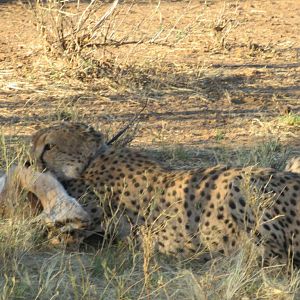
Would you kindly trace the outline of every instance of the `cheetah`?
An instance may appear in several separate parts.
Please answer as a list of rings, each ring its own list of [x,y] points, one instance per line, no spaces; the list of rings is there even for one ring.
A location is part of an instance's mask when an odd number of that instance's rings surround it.
[[[300,173],[300,157],[298,156],[294,157],[292,157],[292,158],[288,160],[286,165],[285,170],[286,171],[297,173]]]
[[[207,168],[180,170],[166,168],[160,163],[133,149],[107,146],[102,133],[87,125],[79,123],[60,123],[37,131],[33,136],[31,153],[39,170],[50,172],[61,182],[68,193],[78,201],[90,216],[91,222],[89,228],[80,232],[87,235],[111,229],[112,223],[116,239],[122,239],[131,234],[138,236],[146,229],[151,230],[153,243],[159,252],[179,257],[195,257],[204,251],[210,255],[227,255],[236,250],[243,235],[250,237],[263,249],[263,256],[266,261],[274,257],[285,263],[292,257],[294,265],[300,265],[300,221],[298,217],[300,213],[300,174],[289,172],[282,172],[272,169],[252,167],[240,168],[219,165]]]

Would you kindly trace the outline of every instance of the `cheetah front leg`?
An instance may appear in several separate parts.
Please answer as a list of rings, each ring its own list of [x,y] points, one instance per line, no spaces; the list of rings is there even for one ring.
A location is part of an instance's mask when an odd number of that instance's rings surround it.
[[[41,173],[36,171],[31,167],[28,168],[19,166],[12,166],[9,170],[7,174],[0,177],[0,201],[5,205],[6,196],[10,189],[15,189],[18,187],[34,194],[38,199],[42,205],[43,211],[40,216],[40,219],[49,227],[61,225],[61,231],[68,231],[87,227],[90,223],[90,218],[88,214],[74,198],[69,196],[61,184],[53,177],[51,173]]]

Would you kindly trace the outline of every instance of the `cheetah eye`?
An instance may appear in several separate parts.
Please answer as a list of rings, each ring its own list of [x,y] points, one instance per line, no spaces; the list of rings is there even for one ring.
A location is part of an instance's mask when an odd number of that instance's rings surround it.
[[[44,148],[44,151],[48,151],[52,149],[55,145],[53,144],[46,144]]]

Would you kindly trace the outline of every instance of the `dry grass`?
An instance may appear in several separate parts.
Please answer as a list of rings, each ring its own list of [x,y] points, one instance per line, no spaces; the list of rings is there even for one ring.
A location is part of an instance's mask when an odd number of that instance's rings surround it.
[[[139,119],[140,123],[131,144],[174,167],[181,168],[220,164],[272,166],[281,169],[288,157],[299,153],[299,95],[296,85],[299,72],[299,58],[297,53],[299,38],[296,22],[296,2],[279,0],[262,2],[257,0],[233,1],[148,2],[119,2],[107,17],[101,19],[113,4],[92,1],[89,7],[87,3],[64,3],[52,0],[38,3],[31,12],[9,4],[4,8],[1,37],[6,43],[0,44],[1,53],[5,53],[0,75],[1,169],[18,159],[22,160],[30,136],[37,128],[58,120],[84,121],[93,125],[111,137],[122,128],[147,104]],[[286,267],[272,263],[270,267],[261,267],[258,249],[248,239],[231,257],[220,257],[204,264],[194,261],[179,261],[155,253],[151,247],[151,232],[144,231],[144,252],[131,240],[115,244],[108,242],[100,248],[67,249],[50,246],[40,227],[23,214],[24,195],[12,195],[11,202],[18,205],[9,216],[0,220],[0,299],[270,299],[299,299],[299,272],[293,269],[288,276]],[[119,142],[126,145],[132,137],[130,133]],[[36,33],[33,23],[39,28]]]
[[[75,249],[60,247],[54,248],[43,234],[44,229],[26,214],[26,200],[24,196],[13,193],[9,196],[14,206],[12,212],[0,221],[0,250],[1,272],[0,280],[1,292],[1,299],[130,299],[282,299],[296,299],[300,295],[298,289],[300,282],[300,275],[298,270],[289,269],[285,266],[279,265],[274,261],[269,267],[261,267],[260,250],[247,237],[236,252],[228,257],[219,257],[204,264],[195,260],[181,261],[156,253],[152,247],[152,234],[151,227],[141,229],[143,244],[141,249],[131,237],[126,241],[115,243],[108,239],[102,246],[95,248],[91,246]],[[255,150],[255,160],[258,165],[264,165],[279,155],[278,147],[271,143],[262,145]],[[244,159],[245,153],[236,153],[236,161]],[[251,195],[252,201],[261,202],[259,195]],[[178,158],[172,154],[170,163],[182,158],[181,153]],[[6,148],[2,145],[2,153],[8,152]],[[117,226],[118,220],[114,220],[113,228]]]
[[[283,267],[275,264],[267,268],[260,268],[257,249],[247,243],[233,256],[214,260],[204,265],[199,264],[195,261],[182,263],[162,257],[158,255],[148,256],[148,252],[143,253],[139,250],[123,244],[116,245],[102,251],[78,252],[65,251],[61,249],[52,249],[36,241],[29,243],[28,239],[34,232],[32,228],[26,236],[13,234],[9,240],[16,242],[5,249],[9,254],[4,255],[1,250],[1,274],[0,278],[1,294],[1,299],[126,299],[268,299],[297,299],[300,280],[299,272],[293,271],[289,277]],[[25,222],[17,224],[14,230],[27,229]],[[1,226],[1,237],[3,233],[3,226]],[[6,224],[7,231],[11,225]],[[4,241],[0,241],[2,247]]]

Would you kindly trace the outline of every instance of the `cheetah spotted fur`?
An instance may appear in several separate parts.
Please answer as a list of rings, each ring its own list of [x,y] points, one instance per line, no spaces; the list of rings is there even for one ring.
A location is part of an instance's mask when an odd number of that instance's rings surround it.
[[[33,137],[32,154],[40,170],[47,170],[57,177],[71,196],[76,198],[88,213],[92,220],[90,227],[84,234],[88,235],[103,230],[113,215],[118,221],[114,228],[118,233],[117,238],[124,238],[136,229],[148,228],[153,232],[153,243],[160,252],[181,257],[192,257],[206,249],[210,253],[218,253],[229,254],[236,249],[242,235],[248,235],[263,248],[263,255],[266,260],[275,256],[279,261],[286,262],[291,256],[295,265],[300,265],[300,192],[300,174],[292,172],[282,172],[272,169],[251,167],[243,168],[235,168],[224,166],[216,166],[208,168],[185,170],[170,170],[135,150],[125,148],[117,149],[106,146],[104,137],[101,133],[86,125],[78,123],[61,123],[38,131]]]

